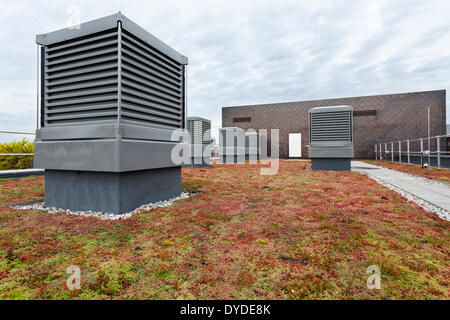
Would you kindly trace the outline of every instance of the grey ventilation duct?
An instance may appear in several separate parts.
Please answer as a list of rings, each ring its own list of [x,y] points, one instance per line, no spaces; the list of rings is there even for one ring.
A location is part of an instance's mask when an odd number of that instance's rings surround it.
[[[211,121],[200,117],[187,117],[187,129],[190,133],[191,155],[191,161],[190,166],[197,167],[204,167],[210,165],[211,151]]]
[[[130,211],[142,204],[166,199],[181,193],[181,167],[171,160],[171,150],[177,142],[172,137],[173,130],[185,128],[185,79],[187,58],[180,54],[124,16],[119,13],[82,24],[77,28],[68,28],[45,34],[37,35],[36,41],[40,49],[40,127],[36,132],[34,167],[46,169],[45,205],[76,210],[94,210],[117,213]]]
[[[309,158],[311,158],[313,170],[329,170],[333,171],[344,170],[350,170],[350,164],[351,160],[354,156],[353,139],[353,111],[351,106],[329,106],[325,107],[317,107],[309,110],[309,125],[310,131]]]

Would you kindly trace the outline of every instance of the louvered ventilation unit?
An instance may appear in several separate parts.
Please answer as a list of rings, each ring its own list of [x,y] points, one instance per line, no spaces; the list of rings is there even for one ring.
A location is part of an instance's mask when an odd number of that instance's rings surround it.
[[[350,170],[350,159],[354,157],[353,138],[353,111],[351,106],[328,106],[326,107],[317,107],[309,110],[310,143],[309,146],[309,156],[312,161],[312,170]]]
[[[199,167],[210,166],[211,150],[211,121],[200,117],[187,117],[187,129],[190,133],[191,155],[191,161],[189,166]]]
[[[191,144],[204,144],[209,145],[211,142],[211,121],[207,119],[199,117],[187,117],[187,127],[190,134]]]
[[[252,161],[256,160],[260,160],[261,154],[261,138],[262,138],[256,131],[248,130],[245,133],[245,160],[249,160]]]
[[[246,152],[245,143],[245,132],[243,129],[236,127],[227,127],[219,129],[219,155],[221,159],[222,163],[245,163],[245,150]]]
[[[132,210],[141,204],[166,199],[181,192],[180,165],[172,160],[171,153],[178,140],[172,133],[177,129],[185,129],[185,79],[187,58],[179,53],[120,13],[82,24],[77,28],[68,28],[37,36],[36,40],[39,49],[40,79],[39,128],[36,133],[34,167],[46,169],[46,205],[81,210],[98,210],[116,213]]]

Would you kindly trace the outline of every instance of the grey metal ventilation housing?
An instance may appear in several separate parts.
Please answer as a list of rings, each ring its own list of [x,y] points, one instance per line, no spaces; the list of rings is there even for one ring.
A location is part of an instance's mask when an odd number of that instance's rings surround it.
[[[351,160],[354,156],[353,137],[353,111],[351,106],[344,105],[340,106],[315,107],[309,110],[309,126],[310,131],[309,158],[311,158],[313,170],[321,170],[338,171],[351,169]]]
[[[245,163],[245,132],[242,128],[234,127],[219,128],[219,155],[222,163]]]
[[[82,24],[77,28],[68,28],[37,36],[40,67],[40,84],[39,127],[36,133],[34,165],[38,168],[45,168],[45,206],[79,210],[94,210],[120,214],[134,209],[142,204],[166,199],[181,193],[181,166],[171,160],[171,150],[177,142],[172,137],[173,130],[185,128],[185,77],[188,59],[127,18],[119,13]]]
[[[255,131],[251,131],[249,130],[245,132],[245,160],[260,160],[261,156],[261,139],[262,137]]]
[[[211,121],[207,119],[199,117],[187,117],[187,129],[190,133],[191,155],[191,159],[190,166],[197,167],[205,167],[210,165],[211,151]]]

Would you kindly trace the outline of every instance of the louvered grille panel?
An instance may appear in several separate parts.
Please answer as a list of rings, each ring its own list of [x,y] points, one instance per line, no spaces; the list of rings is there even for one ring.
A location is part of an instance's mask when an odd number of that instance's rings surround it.
[[[183,66],[152,47],[130,33],[124,30],[122,36],[122,116],[124,120],[132,121],[143,124],[175,128],[182,128],[183,120]]]
[[[194,144],[198,141],[201,141],[202,144],[210,144],[211,142],[211,135],[210,131],[211,127],[211,123],[208,121],[196,119],[189,119],[188,117],[187,124],[187,128],[191,136],[191,143]]]
[[[211,123],[209,122],[202,122],[202,131],[203,143],[208,144],[211,142]]]
[[[110,122],[117,118],[118,93],[118,32],[116,28],[74,39],[65,41],[50,45],[44,48],[44,78],[45,82],[43,107],[44,113],[44,126],[62,126],[76,124],[99,122]]]
[[[120,112],[120,122],[171,129],[184,127],[184,66],[124,29],[112,29],[49,45],[43,48],[43,66],[44,80],[42,108],[43,112],[43,126],[58,126],[112,122],[117,120]]]
[[[351,111],[340,111],[338,112],[310,113],[310,142],[325,141],[352,141],[352,120]]]

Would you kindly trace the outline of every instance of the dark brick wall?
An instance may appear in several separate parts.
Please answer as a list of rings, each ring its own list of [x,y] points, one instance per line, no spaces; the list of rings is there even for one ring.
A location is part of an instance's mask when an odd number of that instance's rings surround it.
[[[311,107],[338,105],[351,105],[355,111],[376,110],[376,115],[359,116],[354,118],[354,136],[355,158],[374,158],[373,148],[376,143],[427,137],[427,108],[430,108],[431,136],[442,135],[446,133],[446,90],[431,91],[359,97],[343,98],[308,101],[229,107],[222,108],[222,127],[240,127],[244,129],[280,129],[280,158],[288,158],[288,133],[302,133],[302,157],[308,157],[306,146],[309,142],[308,121],[308,111]],[[251,122],[233,122],[233,118],[251,118]],[[270,140],[270,130],[268,134]]]

